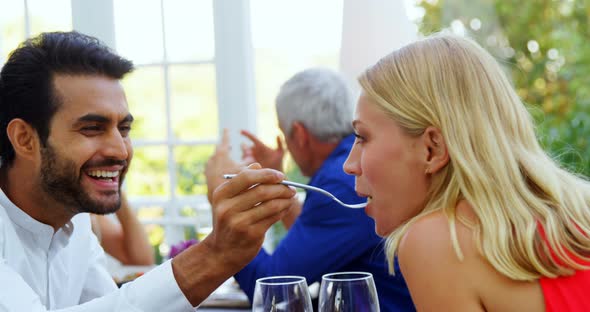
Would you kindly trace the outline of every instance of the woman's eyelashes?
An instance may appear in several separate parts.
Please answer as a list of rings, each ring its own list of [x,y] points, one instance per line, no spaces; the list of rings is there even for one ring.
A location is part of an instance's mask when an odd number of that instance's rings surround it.
[[[365,141],[365,137],[355,132],[354,134],[355,138],[355,143],[363,143]]]

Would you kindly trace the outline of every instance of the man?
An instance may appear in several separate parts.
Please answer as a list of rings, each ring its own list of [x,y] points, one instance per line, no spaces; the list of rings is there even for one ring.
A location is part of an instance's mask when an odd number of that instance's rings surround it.
[[[118,290],[112,279],[101,264],[104,254],[91,230],[89,215],[85,212],[104,214],[117,211],[121,203],[120,187],[132,157],[132,149],[129,133],[133,121],[119,80],[134,68],[132,63],[116,55],[94,38],[74,32],[62,33],[46,33],[25,42],[11,54],[0,74],[0,189],[0,311],[41,311],[57,309],[61,311],[191,311],[219,285],[249,262],[259,250],[266,230],[284,215],[295,192],[277,183],[284,178],[283,174],[254,165],[244,170],[235,178],[219,187],[212,197],[214,231],[202,242]]]
[[[307,192],[303,205],[294,198],[290,212],[282,221],[289,230],[272,255],[262,249],[254,260],[234,276],[251,301],[256,279],[274,275],[300,275],[305,277],[310,284],[320,280],[323,274],[340,271],[365,271],[373,274],[378,292],[381,309],[385,311],[413,311],[414,309],[408,290],[397,266],[395,276],[389,276],[381,239],[375,233],[373,220],[366,215],[363,210],[343,207],[330,198],[315,192]],[[331,71],[323,69],[309,69],[295,75],[282,86],[276,100],[276,110],[280,128],[285,138],[287,148],[303,174],[310,177],[309,184],[327,190],[346,203],[359,203],[367,200],[357,196],[354,187],[354,177],[345,174],[342,167],[355,139],[352,133],[353,104],[347,87],[342,77]],[[271,149],[248,131],[241,132],[253,142],[252,147],[243,147],[244,157],[250,161],[258,161],[262,166],[281,170],[284,151],[279,137],[277,149]],[[222,182],[221,175],[239,167],[229,159],[229,144],[227,138],[220,145],[208,163],[206,173],[210,190]]]

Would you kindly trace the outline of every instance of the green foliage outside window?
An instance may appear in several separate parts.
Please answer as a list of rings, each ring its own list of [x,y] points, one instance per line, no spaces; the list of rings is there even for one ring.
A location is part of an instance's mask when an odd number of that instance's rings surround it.
[[[566,167],[585,176],[590,176],[590,45],[587,40],[590,36],[590,2],[582,0],[554,1],[550,0],[525,1],[517,0],[488,0],[484,1],[456,0],[441,1],[432,0],[419,2],[425,13],[419,26],[421,33],[427,34],[447,28],[463,30],[495,56],[504,65],[520,97],[528,106],[537,123],[538,136],[544,148]]]

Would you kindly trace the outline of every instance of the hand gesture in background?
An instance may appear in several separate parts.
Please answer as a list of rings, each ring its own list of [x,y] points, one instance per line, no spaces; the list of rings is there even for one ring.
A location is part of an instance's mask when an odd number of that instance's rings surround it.
[[[207,194],[209,202],[212,202],[212,193],[218,186],[225,182],[223,178],[223,174],[235,173],[239,172],[241,168],[245,167],[245,164],[241,164],[236,162],[231,159],[230,154],[231,149],[228,129],[224,129],[221,140],[216,147],[214,154],[208,160],[205,167],[205,174],[208,191]]]
[[[282,163],[285,151],[282,140],[279,135],[277,138],[277,148],[273,149],[266,145],[250,132],[246,130],[241,130],[241,134],[249,139],[253,145],[241,144],[243,162],[249,164],[257,161],[263,168],[271,168],[276,170],[283,171]]]

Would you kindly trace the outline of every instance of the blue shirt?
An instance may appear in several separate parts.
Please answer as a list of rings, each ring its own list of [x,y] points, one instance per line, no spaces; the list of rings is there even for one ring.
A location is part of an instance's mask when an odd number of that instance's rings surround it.
[[[320,281],[323,274],[334,272],[353,271],[369,272],[373,274],[378,294],[381,311],[415,311],[410,295],[397,263],[395,267],[395,276],[389,275],[381,237],[376,236],[374,221],[366,215],[363,209],[352,209],[341,206],[327,196],[314,192],[307,192],[301,213],[271,256],[262,249],[252,262],[235,275],[236,280],[252,302],[256,278],[279,275],[295,275],[304,276],[309,284]],[[367,200],[357,196],[354,187],[354,177],[345,174],[342,167],[354,142],[354,136],[350,135],[342,140],[310,180],[310,185],[325,189],[346,203],[359,203]]]

